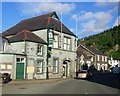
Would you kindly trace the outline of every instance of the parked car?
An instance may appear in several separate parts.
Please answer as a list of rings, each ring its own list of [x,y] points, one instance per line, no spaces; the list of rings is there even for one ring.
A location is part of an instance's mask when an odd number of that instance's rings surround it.
[[[113,67],[112,72],[114,74],[120,74],[120,67]]]
[[[77,72],[77,78],[86,79],[90,79],[92,76],[92,74],[90,70],[79,70],[81,71]]]
[[[8,73],[0,73],[0,78],[2,78],[2,83],[7,83],[11,81],[10,74]]]

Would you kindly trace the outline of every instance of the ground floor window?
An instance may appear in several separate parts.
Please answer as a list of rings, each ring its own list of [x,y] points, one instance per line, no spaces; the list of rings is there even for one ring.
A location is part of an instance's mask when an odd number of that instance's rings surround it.
[[[2,69],[6,69],[6,64],[0,64],[0,68]]]
[[[53,73],[58,73],[58,59],[53,59]]]
[[[43,73],[43,61],[39,60],[37,60],[37,73]]]
[[[108,67],[106,63],[105,66],[105,70],[109,69],[106,67]]]
[[[98,62],[97,66],[97,70],[100,70],[100,64]]]
[[[102,69],[104,72],[104,64],[102,64]]]

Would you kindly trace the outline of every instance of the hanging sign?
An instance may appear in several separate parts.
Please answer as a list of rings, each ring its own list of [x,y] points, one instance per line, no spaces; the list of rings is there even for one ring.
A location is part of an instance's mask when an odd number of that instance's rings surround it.
[[[49,47],[52,47],[53,43],[53,30],[50,29],[49,33],[48,34],[49,37],[48,42]]]

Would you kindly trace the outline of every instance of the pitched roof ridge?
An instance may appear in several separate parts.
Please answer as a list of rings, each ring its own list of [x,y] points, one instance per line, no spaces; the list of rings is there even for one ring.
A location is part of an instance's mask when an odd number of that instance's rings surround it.
[[[53,19],[55,18],[51,16],[55,15],[56,19],[58,17],[55,11],[52,12],[47,14],[44,14],[36,17],[34,17],[27,19],[23,20],[14,26],[10,28],[3,33],[5,37],[6,36],[15,35],[20,32],[24,30],[25,29],[26,29],[32,32],[33,31],[45,29],[47,28],[47,20],[48,18],[46,17],[50,17],[51,21],[51,23],[50,25],[53,26],[51,24],[57,24],[56,25],[57,29],[55,29],[56,31],[61,32],[61,28],[60,29],[62,23],[63,30],[62,31],[64,34],[68,34],[76,37],[76,35],[75,34],[71,32],[72,31],[68,29],[67,26],[64,25],[63,22],[59,21],[61,20]]]
[[[85,47],[89,47],[86,49],[88,49],[94,53],[95,54],[101,55],[105,55],[105,54],[95,47],[87,46]]]
[[[54,13],[55,11],[52,12],[44,14],[39,14],[41,15],[36,16],[26,19],[20,21],[19,23],[21,23],[31,19],[39,18],[40,17],[49,15],[47,16],[50,17],[50,15]]]
[[[79,48],[81,46],[85,49],[89,51],[90,52],[95,55],[96,54],[87,48],[85,47],[88,47],[81,44],[77,47]]]
[[[22,40],[27,41],[27,40],[33,42],[38,42],[44,44],[46,44],[46,42],[41,38],[35,34],[30,31],[26,30],[24,30],[15,35],[8,39],[12,41],[9,42],[14,42]],[[16,40],[15,41],[15,39],[16,39]]]

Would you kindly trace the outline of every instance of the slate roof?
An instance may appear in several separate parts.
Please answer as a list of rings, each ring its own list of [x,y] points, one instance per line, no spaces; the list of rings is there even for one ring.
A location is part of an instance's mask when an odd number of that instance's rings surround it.
[[[38,43],[47,44],[45,41],[38,36],[31,32],[26,30],[22,30],[24,31],[18,33],[10,38],[9,37],[9,41],[10,43],[22,41],[28,41]]]
[[[81,51],[79,50],[77,50],[77,56],[79,57],[83,55],[84,57],[84,59],[91,59],[92,56],[88,56]]]
[[[86,56],[82,51],[78,50],[77,51],[77,56],[81,57],[79,56],[83,55],[85,57]]]
[[[94,56],[88,56],[84,59],[90,59]]]
[[[46,14],[35,17],[29,19],[23,20],[14,26],[7,30],[3,32],[3,36],[7,36],[14,35],[24,30],[34,31],[37,30],[47,29],[47,25],[48,17],[50,17],[50,27],[51,29],[54,23],[56,25],[56,29],[55,30],[59,32],[61,32],[61,22],[60,21],[53,18],[51,17],[55,14],[58,19],[59,19],[56,14],[56,12],[52,12],[47,14]],[[66,34],[71,35],[76,37],[76,35],[74,35],[63,23],[62,25],[62,32]]]
[[[8,40],[7,38],[2,35],[2,33],[0,33],[0,38],[2,38]]]
[[[100,55],[106,55],[103,53],[99,50],[93,47],[87,46],[86,47],[86,48],[95,54]]]
[[[93,54],[98,55],[102,55],[106,56],[106,55],[96,48],[88,46],[84,46],[80,44],[80,46]],[[78,46],[77,51],[80,51],[79,47]]]

